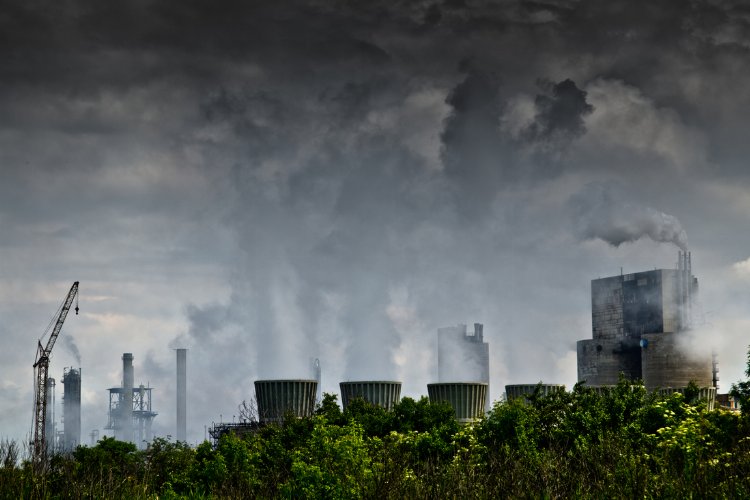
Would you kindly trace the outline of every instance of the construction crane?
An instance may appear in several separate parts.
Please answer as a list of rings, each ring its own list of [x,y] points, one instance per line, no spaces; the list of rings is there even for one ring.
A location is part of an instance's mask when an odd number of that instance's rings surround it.
[[[47,447],[45,430],[46,424],[48,377],[48,372],[51,353],[74,299],[76,299],[75,311],[77,316],[79,309],[77,299],[79,282],[75,281],[72,286],[67,296],[56,313],[56,321],[45,347],[42,346],[42,341],[52,325],[52,321],[38,343],[36,358],[33,366],[35,371],[35,397],[32,450],[34,463],[39,466],[46,462]]]

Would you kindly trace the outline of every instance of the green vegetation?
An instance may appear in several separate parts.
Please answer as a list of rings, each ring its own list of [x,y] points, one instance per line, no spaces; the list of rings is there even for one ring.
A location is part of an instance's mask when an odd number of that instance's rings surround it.
[[[138,451],[133,445],[105,437],[94,447],[81,447],[69,456],[54,456],[44,474],[35,475],[29,463],[18,463],[18,448],[12,443],[0,442],[0,498],[399,498],[494,498],[539,497],[626,498],[640,497],[681,498],[750,497],[750,413],[738,414],[719,409],[708,412],[704,403],[677,393],[661,398],[623,380],[617,387],[599,393],[579,385],[570,392],[555,393],[547,397],[533,396],[525,402],[496,403],[489,415],[472,426],[458,426],[449,406],[405,398],[390,412],[358,400],[341,412],[333,395],[326,395],[313,418],[287,419],[283,425],[269,425],[242,437],[225,435],[214,449],[207,441],[195,448],[157,438],[146,451]]]

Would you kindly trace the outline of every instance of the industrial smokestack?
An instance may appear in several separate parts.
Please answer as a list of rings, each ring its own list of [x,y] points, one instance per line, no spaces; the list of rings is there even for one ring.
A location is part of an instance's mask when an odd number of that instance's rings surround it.
[[[47,379],[46,406],[45,418],[46,422],[45,429],[45,438],[47,449],[47,453],[50,455],[56,451],[55,448],[56,424],[55,419],[55,379],[51,377]]]
[[[133,394],[134,378],[133,357],[133,353],[124,353],[122,357],[123,367],[122,400],[120,401],[121,421],[121,434],[118,438],[125,441],[133,442],[133,420],[132,416],[133,406]]]
[[[310,358],[312,377],[317,381],[316,401],[318,402],[322,401],[322,395],[321,372],[321,366],[319,358]]]
[[[177,441],[186,442],[186,359],[187,349],[176,349],[176,375],[177,379],[176,384],[176,437]]]
[[[64,450],[71,451],[81,444],[81,414],[80,410],[81,404],[81,375],[80,368],[77,370],[71,367],[70,369],[65,369],[62,380],[64,392],[63,395],[63,411],[64,433],[62,446]]]

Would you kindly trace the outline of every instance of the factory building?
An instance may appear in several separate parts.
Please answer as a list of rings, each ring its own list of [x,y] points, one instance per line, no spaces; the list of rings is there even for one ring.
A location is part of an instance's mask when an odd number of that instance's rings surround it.
[[[630,380],[642,379],[649,390],[668,387],[684,387],[691,379],[703,387],[712,386],[712,363],[710,351],[704,356],[689,352],[684,346],[685,332],[691,328],[693,302],[698,289],[698,279],[692,275],[690,252],[679,252],[677,269],[660,269],[597,279],[591,281],[592,319],[592,339],[582,340],[577,342],[578,380],[592,386],[616,385],[621,374]]]
[[[483,338],[483,325],[479,323],[474,323],[474,332],[468,334],[466,325],[461,324],[454,327],[438,328],[438,382],[479,382],[487,384],[485,395],[485,409],[489,409],[491,403],[490,399],[489,378],[489,345]]]

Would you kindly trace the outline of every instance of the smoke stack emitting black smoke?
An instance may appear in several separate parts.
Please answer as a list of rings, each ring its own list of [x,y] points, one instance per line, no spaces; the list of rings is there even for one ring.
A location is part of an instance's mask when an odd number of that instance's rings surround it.
[[[81,366],[81,357],[80,352],[72,336],[68,335],[63,335],[64,345],[76,359],[78,366]]]
[[[582,191],[571,197],[569,204],[572,209],[576,233],[581,240],[600,239],[615,247],[647,237],[657,242],[672,243],[682,250],[687,252],[687,235],[677,218],[652,208],[635,204],[626,200],[622,190],[615,185],[607,184],[590,184]]]

